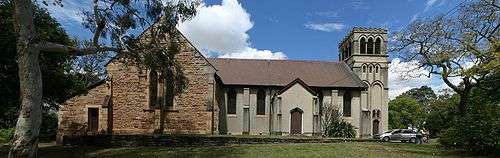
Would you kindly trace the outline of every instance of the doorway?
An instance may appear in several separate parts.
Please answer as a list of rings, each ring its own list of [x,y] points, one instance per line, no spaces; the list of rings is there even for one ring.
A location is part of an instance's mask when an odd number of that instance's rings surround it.
[[[292,110],[291,111],[291,119],[290,134],[294,135],[301,134],[302,134],[302,110],[301,110],[297,108]]]
[[[373,131],[372,129],[373,135],[378,134],[379,134],[379,121],[378,120],[374,120],[373,123]]]
[[[99,109],[97,108],[88,108],[88,130],[91,132],[97,132],[98,130],[99,118],[98,113],[99,115]]]

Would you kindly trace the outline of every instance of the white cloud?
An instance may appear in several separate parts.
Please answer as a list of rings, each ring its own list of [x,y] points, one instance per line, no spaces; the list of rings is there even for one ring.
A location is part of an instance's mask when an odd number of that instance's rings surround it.
[[[343,30],[346,26],[344,24],[340,23],[307,23],[303,25],[309,29],[321,31],[330,32],[339,31]]]
[[[349,7],[357,10],[361,10],[370,9],[370,6],[367,5],[366,2],[365,2],[361,0],[351,0],[348,4],[347,2],[347,6],[349,6]]]
[[[447,0],[427,0],[426,4],[425,2],[425,7],[423,12],[425,12],[429,10],[431,8],[435,6],[439,6],[443,5],[446,1]],[[441,2],[440,3],[436,5],[437,2]]]
[[[425,5],[425,7],[423,11],[420,11],[414,14],[411,19],[410,22],[412,22],[418,19],[421,13],[422,14],[423,14],[430,10],[432,8],[436,6],[441,6],[445,4],[446,2],[446,0],[427,0],[424,5]],[[437,2],[438,2],[440,3],[436,5]]]
[[[426,6],[431,6],[435,4],[438,0],[429,0],[426,2]]]
[[[338,17],[338,12],[336,11],[322,11],[320,12],[314,12],[314,14],[320,16],[330,18],[334,18]]]
[[[420,87],[426,85],[430,86],[432,79],[427,77],[429,72],[423,68],[419,68],[419,63],[416,61],[403,62],[398,58],[394,58],[391,62],[389,66],[389,98],[392,99],[401,94],[413,88]]]
[[[46,8],[49,12],[54,17],[60,21],[60,23],[75,23],[75,22],[79,24],[83,22],[82,8],[83,9],[88,9],[92,6],[87,2],[78,1],[70,0],[65,0],[61,2],[63,6],[53,5],[50,2],[48,5],[44,5],[41,1],[37,1],[39,5]]]
[[[419,12],[415,14],[414,14],[411,19],[410,22],[412,22],[418,19],[420,14],[420,12]]]
[[[225,54],[218,57],[225,58],[234,58],[253,59],[285,59],[288,57],[282,52],[274,52],[267,50],[260,50],[253,48],[246,48],[246,50],[242,52],[238,53]]]
[[[250,16],[237,0],[223,0],[222,4],[209,6],[202,4],[198,9],[198,13],[192,20],[182,23],[178,27],[197,48],[204,50],[206,55],[214,55],[222,57],[254,58],[265,59],[286,59],[286,55],[281,52],[273,52],[269,50],[260,50],[251,47],[248,34],[247,33],[254,25],[250,18]]]
[[[399,95],[413,88],[418,88],[422,86],[427,86],[432,88],[436,94],[441,94],[445,91],[451,91],[451,89],[442,79],[439,75],[432,75],[428,78],[429,71],[425,69],[420,67],[418,61],[402,61],[398,58],[393,58],[389,66],[389,98],[393,99]],[[449,77],[450,82],[455,85],[459,85],[462,80],[460,77]],[[468,61],[463,63],[465,69],[472,67],[475,63]]]

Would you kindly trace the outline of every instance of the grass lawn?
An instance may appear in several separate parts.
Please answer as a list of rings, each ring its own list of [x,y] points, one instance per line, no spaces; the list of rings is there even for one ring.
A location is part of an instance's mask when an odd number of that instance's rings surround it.
[[[68,147],[56,146],[49,144],[40,144],[39,156],[43,158],[49,158],[68,157],[72,158],[89,157],[120,158],[133,158],[137,157],[146,158],[153,158],[162,157],[167,158],[174,157],[178,157],[182,158],[191,157],[203,158],[208,157],[242,157],[246,158],[259,157],[281,158],[300,157],[314,158],[315,157],[372,157],[374,158],[399,157],[424,158],[429,157],[464,157],[466,156],[458,152],[446,151],[435,144],[417,145],[413,144],[393,143],[359,142],[348,142],[350,143],[308,144],[253,144],[203,147],[177,147],[173,148],[165,147],[147,147],[125,148],[107,148],[107,149],[87,147]],[[0,148],[0,157],[7,154],[7,147]]]

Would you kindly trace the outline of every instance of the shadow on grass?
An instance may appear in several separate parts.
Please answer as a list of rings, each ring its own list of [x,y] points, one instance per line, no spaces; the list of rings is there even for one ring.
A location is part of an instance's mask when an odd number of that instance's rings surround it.
[[[171,158],[177,157],[181,157],[185,158],[190,157],[204,158],[215,157],[233,157],[239,155],[245,155],[244,151],[239,150],[232,146],[215,146],[213,147],[145,147],[131,148],[113,149],[106,151],[96,153],[99,157],[112,158],[140,157],[143,158],[154,158],[159,157],[166,158],[173,157]],[[93,153],[88,156],[93,157]]]
[[[239,155],[245,155],[244,151],[239,150],[234,146],[223,146],[201,147],[139,147],[127,148],[123,147],[119,148],[107,148],[84,146],[61,146],[53,144],[46,144],[44,145],[40,145],[38,151],[38,157],[43,158],[92,158],[96,157],[113,158],[133,158],[137,157],[146,158],[150,158],[163,157],[161,158],[188,157],[208,158],[211,157],[233,157]],[[4,155],[7,156],[9,151],[10,146],[2,146],[0,149],[0,155]]]
[[[435,156],[452,157],[474,157],[474,155],[472,155],[463,150],[454,150],[446,149],[442,146],[438,144],[422,144],[400,143],[391,143],[381,142],[380,144],[383,146],[397,150],[397,152],[411,153],[421,155]]]

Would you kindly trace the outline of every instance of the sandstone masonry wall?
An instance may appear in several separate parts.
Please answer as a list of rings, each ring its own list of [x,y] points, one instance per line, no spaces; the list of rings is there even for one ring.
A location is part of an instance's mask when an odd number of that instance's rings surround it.
[[[88,94],[69,99],[64,105],[59,112],[59,127],[58,136],[84,135],[95,134],[86,132],[87,118],[88,114],[87,109],[90,107],[99,107],[99,130],[101,134],[107,132],[108,110],[101,107],[106,95],[111,95],[112,105],[112,120],[113,134],[152,134],[159,126],[160,110],[149,107],[148,73],[147,69],[128,64],[124,64],[123,59],[114,59],[107,67],[108,76],[107,81],[108,82],[89,90]],[[218,106],[212,106],[218,104],[214,97],[216,83],[214,77],[215,73],[215,69],[182,35],[181,42],[182,44],[181,53],[175,57],[181,63],[184,73],[189,81],[186,87],[182,94],[175,96],[173,108],[167,110],[165,125],[167,133],[196,133],[201,134],[218,133]],[[78,128],[74,127],[78,124]]]

